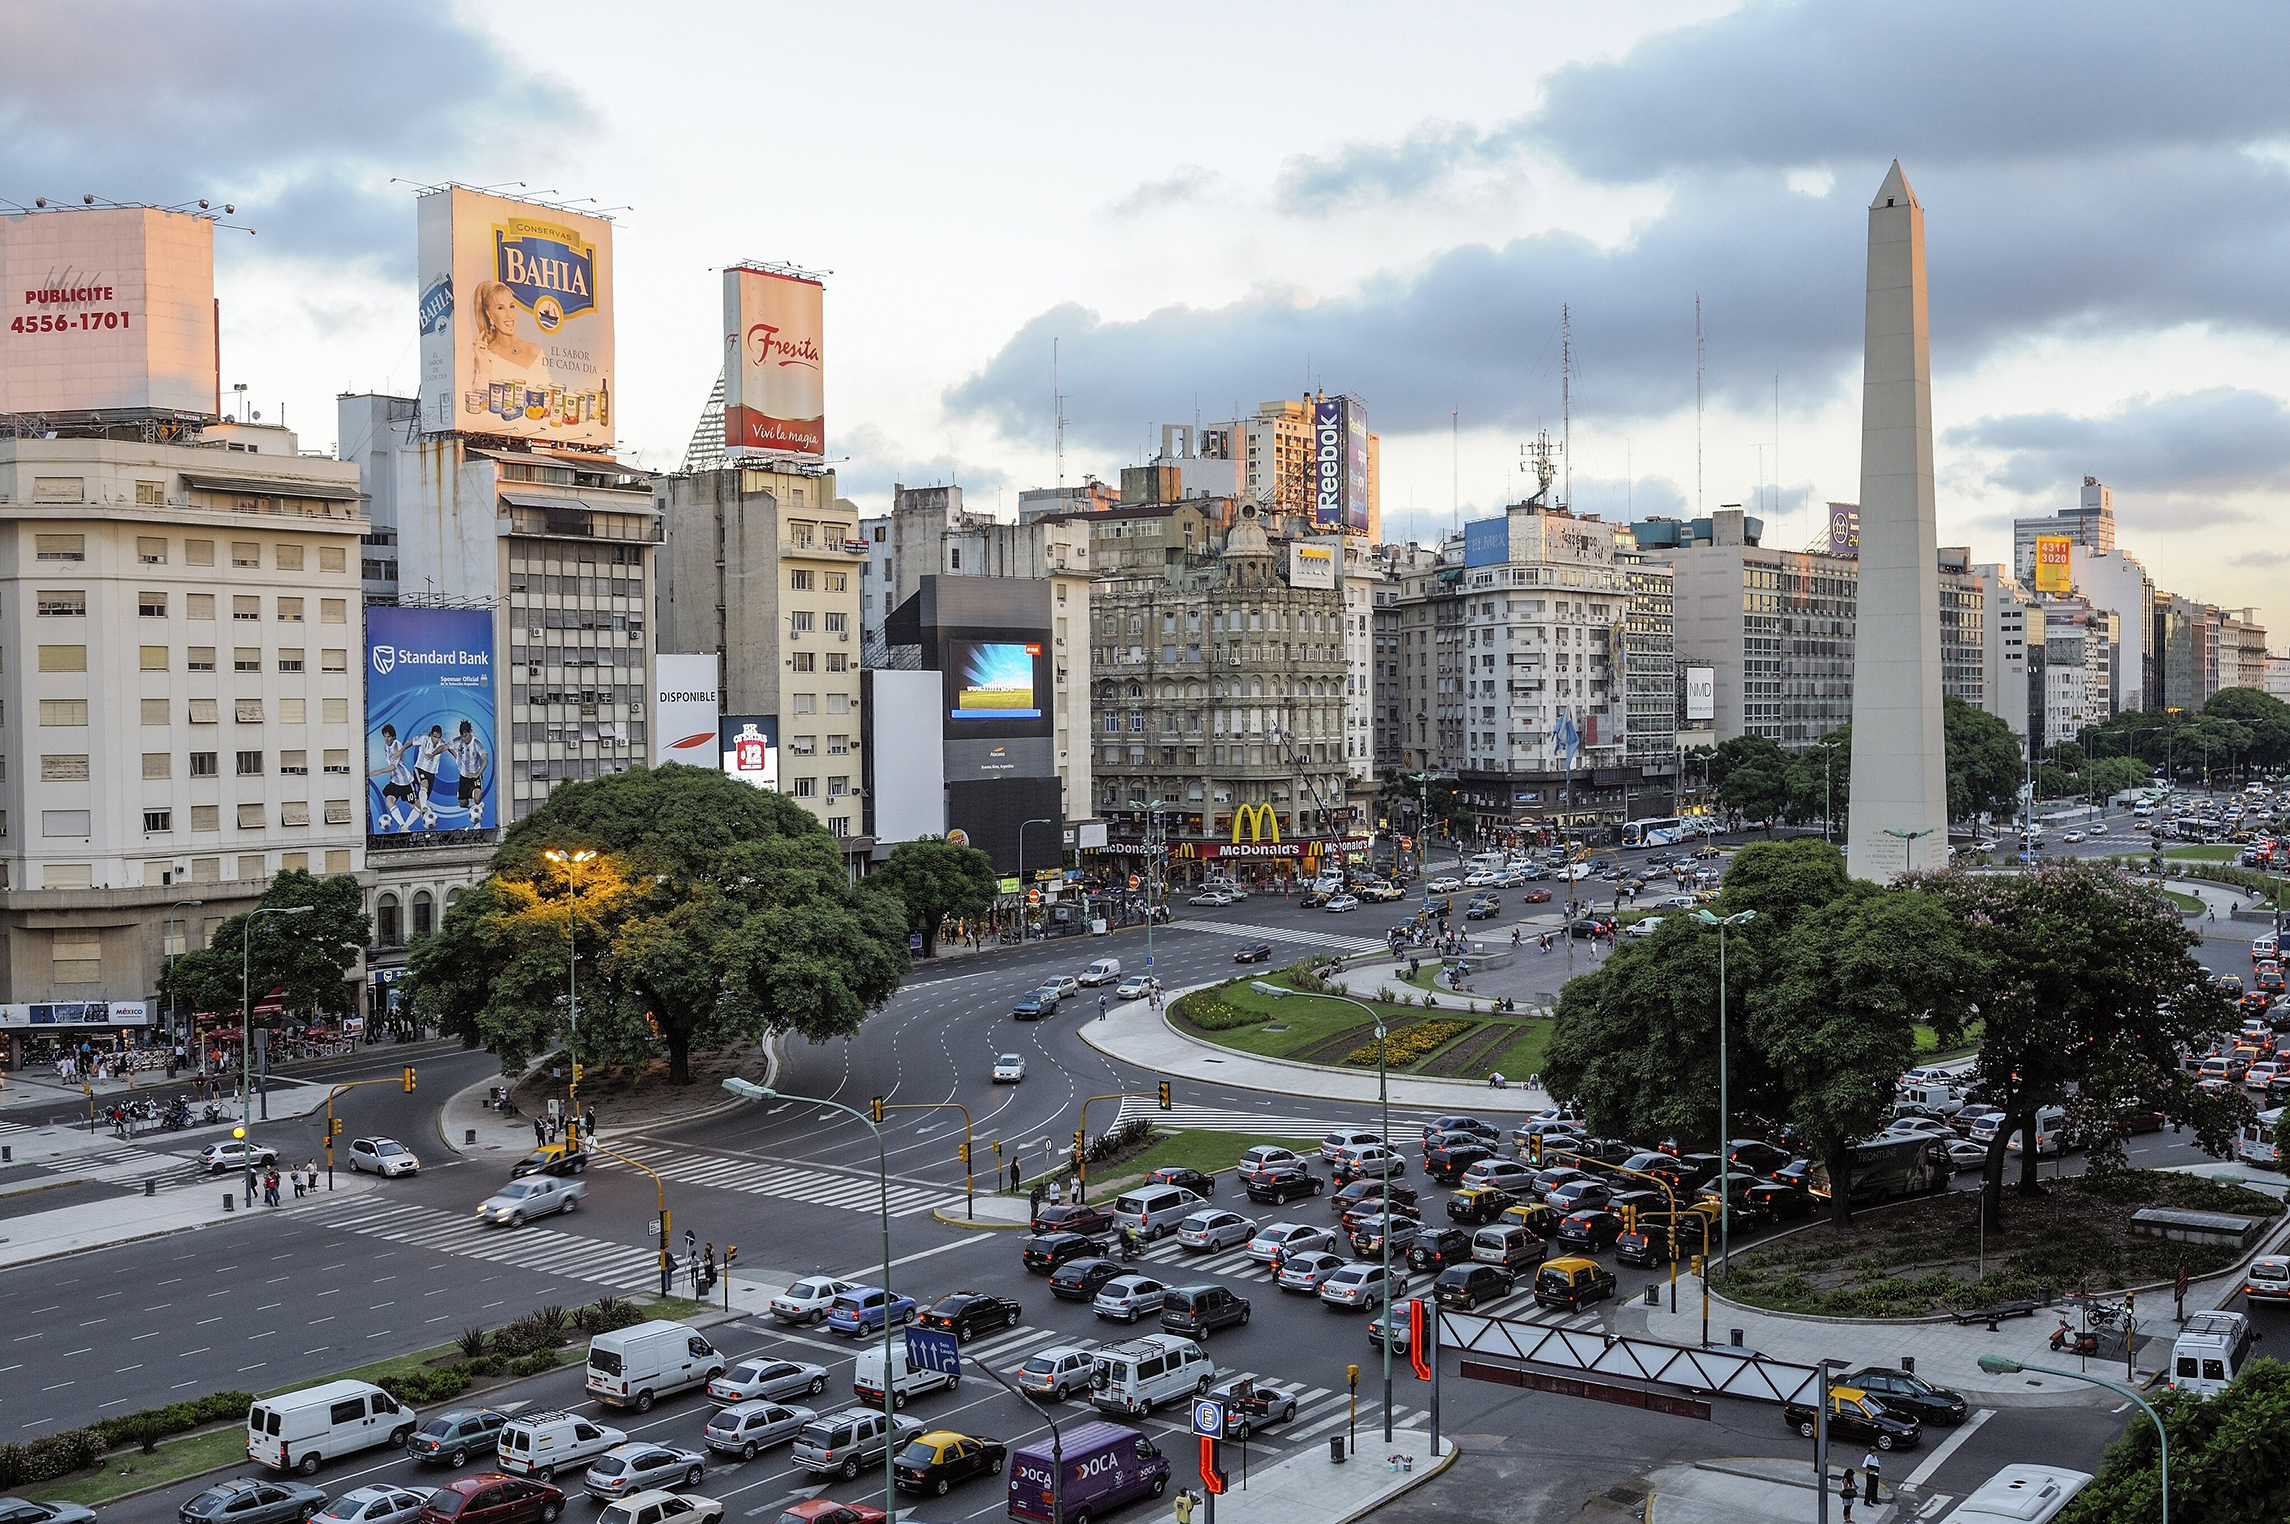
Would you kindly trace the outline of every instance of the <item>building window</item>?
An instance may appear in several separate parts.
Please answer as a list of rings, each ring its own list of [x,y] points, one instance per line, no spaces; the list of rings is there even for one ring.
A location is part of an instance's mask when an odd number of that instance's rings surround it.
[[[833,692],[826,695],[826,712],[830,714],[845,714],[849,712],[850,697],[847,693]]]
[[[143,815],[143,831],[148,834],[170,833],[172,829],[171,820],[171,810],[144,810]]]
[[[841,612],[827,612],[824,617],[824,626],[827,633],[848,634],[848,614]]]
[[[348,750],[344,748],[332,748],[324,750],[322,762],[324,773],[331,775],[348,775],[350,771]]]
[[[283,775],[304,776],[308,775],[307,754],[306,750],[282,750],[279,772]]]
[[[343,573],[346,569],[346,550],[339,546],[321,546],[319,550],[319,569],[323,572]]]
[[[199,539],[190,539],[185,542],[187,564],[194,566],[212,567],[215,563],[214,541]]]
[[[244,673],[259,673],[261,669],[261,653],[259,648],[243,648],[234,648],[234,671]]]
[[[306,713],[306,700],[299,698],[284,698],[279,701],[279,716],[281,724],[298,725],[305,723]]]
[[[44,727],[84,727],[88,725],[88,702],[83,699],[41,699],[39,703],[40,724]]]
[[[289,801],[282,804],[281,825],[287,827],[307,827],[309,823],[309,807],[306,801]]]
[[[394,895],[385,894],[378,899],[376,910],[376,935],[377,945],[388,947],[401,945],[400,922],[400,903]]]
[[[325,698],[321,700],[322,710],[322,723],[331,724],[348,724],[347,698]]]
[[[219,753],[212,751],[193,751],[189,756],[189,775],[193,777],[212,777],[219,775]]]
[[[232,600],[234,621],[249,622],[260,620],[260,597],[249,595],[235,595]]]
[[[279,672],[298,673],[305,670],[304,653],[300,648],[282,648],[279,653],[278,668]]]
[[[260,699],[240,698],[235,701],[235,719],[240,723],[261,724],[264,718],[262,704]]]
[[[811,798],[817,795],[817,782],[816,778],[806,776],[792,779],[792,795],[798,798]]]
[[[85,534],[35,534],[36,560],[43,562],[85,562]],[[79,501],[77,496],[68,499],[56,498],[44,498],[39,494],[53,478],[35,478],[35,501]],[[78,479],[72,479],[76,487]]]
[[[304,569],[304,549],[301,545],[283,544],[276,547],[275,553],[277,569],[284,571],[299,571]]]
[[[849,670],[849,657],[846,653],[838,651],[828,653],[826,670],[830,672],[843,672]]]
[[[412,903],[413,919],[413,934],[417,937],[429,935],[433,928],[434,899],[429,891],[423,890],[415,893]]]
[[[299,597],[279,597],[277,607],[277,618],[282,622],[304,622],[304,600]]]
[[[219,722],[219,708],[217,700],[210,698],[193,698],[188,701],[188,722],[194,725],[215,724]]]
[[[191,809],[191,829],[195,832],[213,832],[219,830],[219,805],[193,805]],[[194,862],[194,879],[198,877],[198,865]],[[211,881],[214,875],[210,872],[207,878]]]
[[[839,799],[849,794],[849,775],[830,775],[827,781],[827,794],[830,799]]]
[[[238,776],[258,776],[264,773],[264,753],[258,750],[249,751],[242,750],[235,753],[236,761],[235,771]]]
[[[832,835],[839,839],[847,839],[851,833],[851,823],[849,818],[844,816],[836,816],[829,819],[828,823]]]
[[[814,613],[808,610],[798,610],[790,612],[790,628],[792,633],[799,634],[811,633],[815,628]]]
[[[51,979],[56,985],[101,983],[101,942],[99,936],[73,932],[58,932],[53,934],[51,946]]]
[[[230,563],[234,568],[247,569],[258,569],[261,565],[259,544],[252,542],[232,542],[230,549]]]
[[[346,650],[342,648],[328,648],[322,650],[321,671],[331,673],[342,673],[346,671]]]
[[[321,599],[321,622],[331,624],[346,624],[346,600],[339,598]]]
[[[243,830],[261,830],[265,824],[264,806],[260,803],[242,803],[237,806],[236,818],[238,827]],[[249,876],[242,872],[242,877]]]
[[[89,780],[89,760],[87,754],[42,754],[40,780],[47,782],[83,782]]]
[[[171,777],[172,754],[167,752],[147,752],[142,754],[142,776],[146,779],[167,779]]]
[[[145,698],[140,701],[140,711],[141,723],[146,726],[165,726],[170,724],[169,701],[163,698]]]
[[[192,593],[185,596],[186,618],[199,621],[212,621],[216,618],[215,595],[209,594]]]
[[[835,593],[845,592],[848,588],[848,578],[846,573],[835,571],[822,573],[822,585],[824,591]]]
[[[846,734],[829,734],[827,738],[827,754],[832,755],[847,755],[850,751],[850,737]]]
[[[816,653],[806,652],[794,652],[791,657],[791,670],[801,673],[810,673],[816,670]]]
[[[86,838],[92,834],[92,813],[85,810],[43,810],[42,815],[43,836],[65,838]]]
[[[793,713],[800,715],[816,714],[816,695],[808,693],[793,694]]]
[[[813,586],[813,573],[806,569],[790,570],[790,591],[811,591]]]
[[[351,852],[347,849],[327,849],[324,855],[324,871],[329,875],[339,875],[351,872]]]
[[[145,590],[138,593],[138,617],[151,618],[165,618],[167,614],[167,597],[166,592]]]
[[[87,668],[86,645],[39,645],[37,652],[37,669],[42,672],[85,672]]]
[[[167,563],[167,540],[162,537],[138,537],[136,543],[138,560],[141,564],[154,565],[163,565]],[[157,484],[138,484],[138,501],[141,505],[143,488]]]
[[[351,823],[350,802],[346,799],[324,801],[324,822],[329,825],[346,825]]]

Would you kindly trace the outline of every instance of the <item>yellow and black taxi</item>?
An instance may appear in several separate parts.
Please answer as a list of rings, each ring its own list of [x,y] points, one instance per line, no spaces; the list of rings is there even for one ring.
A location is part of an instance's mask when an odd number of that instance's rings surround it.
[[[586,1150],[559,1143],[545,1146],[528,1154],[511,1166],[512,1179],[538,1174],[562,1177],[583,1173],[588,1163]]]
[[[1537,1269],[1534,1281],[1534,1294],[1537,1304],[1545,1308],[1572,1311],[1615,1296],[1618,1282],[1612,1273],[1592,1260],[1574,1255],[1547,1261]]]
[[[1889,1409],[1861,1387],[1831,1386],[1826,1430],[1832,1443],[1866,1444],[1880,1451],[1914,1447],[1920,1442],[1922,1424],[1915,1419]],[[1817,1414],[1812,1405],[1798,1400],[1784,1403],[1784,1422],[1805,1438],[1815,1438]]]
[[[1512,1193],[1496,1186],[1472,1186],[1452,1193],[1446,1203],[1446,1214],[1455,1222],[1469,1226],[1478,1226],[1492,1222],[1501,1216],[1505,1210],[1517,1203],[1517,1197]]]
[[[1554,1237],[1563,1215],[1540,1200],[1512,1205],[1503,1209],[1498,1220],[1506,1224],[1515,1224],[1527,1228],[1529,1232],[1547,1241]]]
[[[896,1484],[903,1489],[945,1496],[955,1484],[978,1476],[1002,1474],[1007,1458],[1007,1447],[1002,1443],[949,1430],[928,1431],[909,1441],[896,1455],[893,1468]]]
[[[922,1314],[921,1322],[924,1327],[952,1333],[959,1343],[983,1331],[1017,1327],[1022,1315],[1020,1305],[1012,1299],[965,1289],[942,1297]]]

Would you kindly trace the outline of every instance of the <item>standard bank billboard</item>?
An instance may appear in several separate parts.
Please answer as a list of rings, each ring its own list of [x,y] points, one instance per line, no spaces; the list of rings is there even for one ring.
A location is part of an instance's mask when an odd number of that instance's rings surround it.
[[[376,607],[367,610],[367,794],[369,835],[391,835],[488,828],[498,825],[493,620],[490,611]]]

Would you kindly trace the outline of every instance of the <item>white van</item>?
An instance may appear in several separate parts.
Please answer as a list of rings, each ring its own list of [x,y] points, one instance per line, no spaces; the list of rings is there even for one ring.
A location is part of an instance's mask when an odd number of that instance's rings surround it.
[[[2056,1155],[2064,1151],[2065,1108],[2058,1106],[2038,1107],[2035,1118],[2036,1152],[2039,1158],[2047,1154]],[[2007,1153],[2020,1153],[2024,1148],[2024,1130],[2015,1130],[2007,1142]]]
[[[598,1334],[591,1339],[584,1388],[598,1400],[648,1413],[657,1397],[709,1382],[724,1371],[727,1362],[702,1336],[681,1324],[655,1319],[620,1330]]]
[[[1084,986],[1099,986],[1118,982],[1122,976],[1122,966],[1120,960],[1113,958],[1102,958],[1092,962],[1078,981]]]
[[[571,1413],[553,1410],[519,1415],[504,1426],[498,1443],[497,1464],[502,1471],[551,1482],[559,1470],[587,1464],[627,1441],[626,1433]]]
[[[251,1460],[277,1470],[297,1469],[306,1475],[315,1473],[323,1461],[384,1444],[402,1448],[416,1427],[418,1413],[369,1383],[355,1380],[336,1380],[262,1400],[250,1406],[247,1421],[247,1453]]]
[[[1116,1227],[1134,1230],[1141,1238],[1152,1239],[1172,1233],[1191,1212],[1207,1204],[1201,1197],[1188,1189],[1165,1185],[1144,1186],[1116,1198],[1113,1209]]]
[[[1099,1352],[1091,1373],[1091,1402],[1102,1411],[1139,1416],[1150,1414],[1156,1406],[1207,1392],[1214,1381],[1215,1368],[1193,1340],[1169,1335],[1151,1335]]]
[[[2248,1315],[2238,1311],[2219,1310],[2190,1315],[2173,1344],[2171,1387],[2207,1398],[2224,1392],[2250,1357],[2255,1335]]]
[[[1942,1118],[1952,1117],[1964,1108],[1965,1098],[1961,1092],[1948,1085],[1914,1085],[1901,1092],[1893,1107],[1895,1116],[1924,1116]]]
[[[903,1410],[909,1398],[943,1390],[954,1390],[958,1385],[958,1376],[952,1373],[920,1369],[901,1351],[894,1379],[892,1407]],[[856,1361],[853,1388],[858,1398],[879,1408],[884,1394],[883,1385],[884,1349],[878,1344],[860,1352]]]
[[[2070,1501],[2093,1480],[2092,1474],[2047,1465],[2015,1464],[2006,1466],[1970,1494],[1945,1520],[1942,1524],[2044,1524],[2062,1512]]]

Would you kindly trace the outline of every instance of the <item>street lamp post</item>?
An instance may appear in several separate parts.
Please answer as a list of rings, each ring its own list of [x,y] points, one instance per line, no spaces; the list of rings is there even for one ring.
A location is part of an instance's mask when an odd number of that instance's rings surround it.
[[[202,907],[204,903],[202,899],[187,899],[176,902],[171,906],[165,925],[166,952],[171,1002],[170,1021],[171,1035],[179,1040],[182,1036],[180,1017],[180,998],[173,979],[176,956],[174,926],[179,919],[187,922],[187,918],[177,918],[174,912],[181,909]]]
[[[735,1076],[722,1081],[725,1090],[749,1100],[782,1099],[839,1110],[866,1125],[874,1135],[878,1149],[879,1210],[882,1242],[882,1288],[886,1296],[883,1335],[883,1411],[887,1435],[895,1442],[887,1444],[884,1461],[885,1518],[896,1519],[898,1508],[895,1480],[895,1458],[900,1447],[896,1444],[895,1398],[897,1365],[893,1361],[892,1323],[889,1314],[891,1275],[887,1164],[882,1129],[867,1113],[834,1100],[800,1095],[789,1095]]]
[[[2083,1382],[2104,1388],[2137,1405],[2154,1425],[2158,1437],[2161,1492],[2161,1524],[2169,1524],[2169,1482],[2167,1433],[2157,1411],[2143,1398],[2130,1388],[2098,1377],[2065,1369],[2028,1364],[2004,1356],[1982,1355],[1976,1361],[1982,1370],[1991,1374],[2009,1374],[2032,1372]]]
[[[1833,739],[1826,738],[1816,743],[1824,754],[1824,800],[1823,821],[1825,842],[1833,840],[1833,795],[1832,768],[1834,745]]]
[[[597,853],[584,848],[567,854],[551,848],[543,853],[546,859],[564,869],[567,881],[569,1066],[567,1137],[573,1147],[578,1147],[580,1136],[577,1119],[579,1115],[578,1086],[580,1071],[577,1043],[578,1021],[577,990],[577,900],[580,883],[575,869],[595,859]]]
[[[1021,940],[1024,932],[1026,912],[1026,898],[1030,887],[1027,881],[1025,867],[1025,829],[1033,824],[1051,824],[1056,823],[1047,817],[1029,819],[1021,823],[1018,839],[1018,859],[1020,886],[1019,912],[1021,924]]]
[[[1744,910],[1730,916],[1720,917],[1705,909],[1695,912],[1696,921],[1718,928],[1720,949],[1719,1016],[1719,1044],[1718,1048],[1720,1113],[1718,1147],[1721,1167],[1720,1180],[1720,1257],[1721,1279],[1730,1274],[1730,1172],[1729,1103],[1726,1043],[1727,1009],[1726,964],[1726,932],[1729,927],[1749,922],[1755,918],[1755,910]]]
[[[1158,980],[1155,968],[1154,943],[1156,874],[1165,845],[1165,830],[1161,813],[1166,804],[1166,799],[1156,798],[1147,803],[1147,821],[1145,835],[1145,883],[1147,945],[1146,976],[1149,981]],[[1147,997],[1150,1003],[1153,994],[1149,989]]]
[[[243,929],[242,964],[242,1126],[251,1122],[253,1036],[251,990],[251,933],[257,918],[266,915],[296,915],[309,913],[313,907],[302,905],[290,907],[260,907],[248,913]],[[267,1121],[267,1090],[263,1102],[264,1117]]]
[[[1934,833],[1937,828],[1928,828],[1918,831],[1908,831],[1884,827],[1883,834],[1902,841],[1904,845],[1904,871],[1913,871],[1913,845],[1916,840]]]

